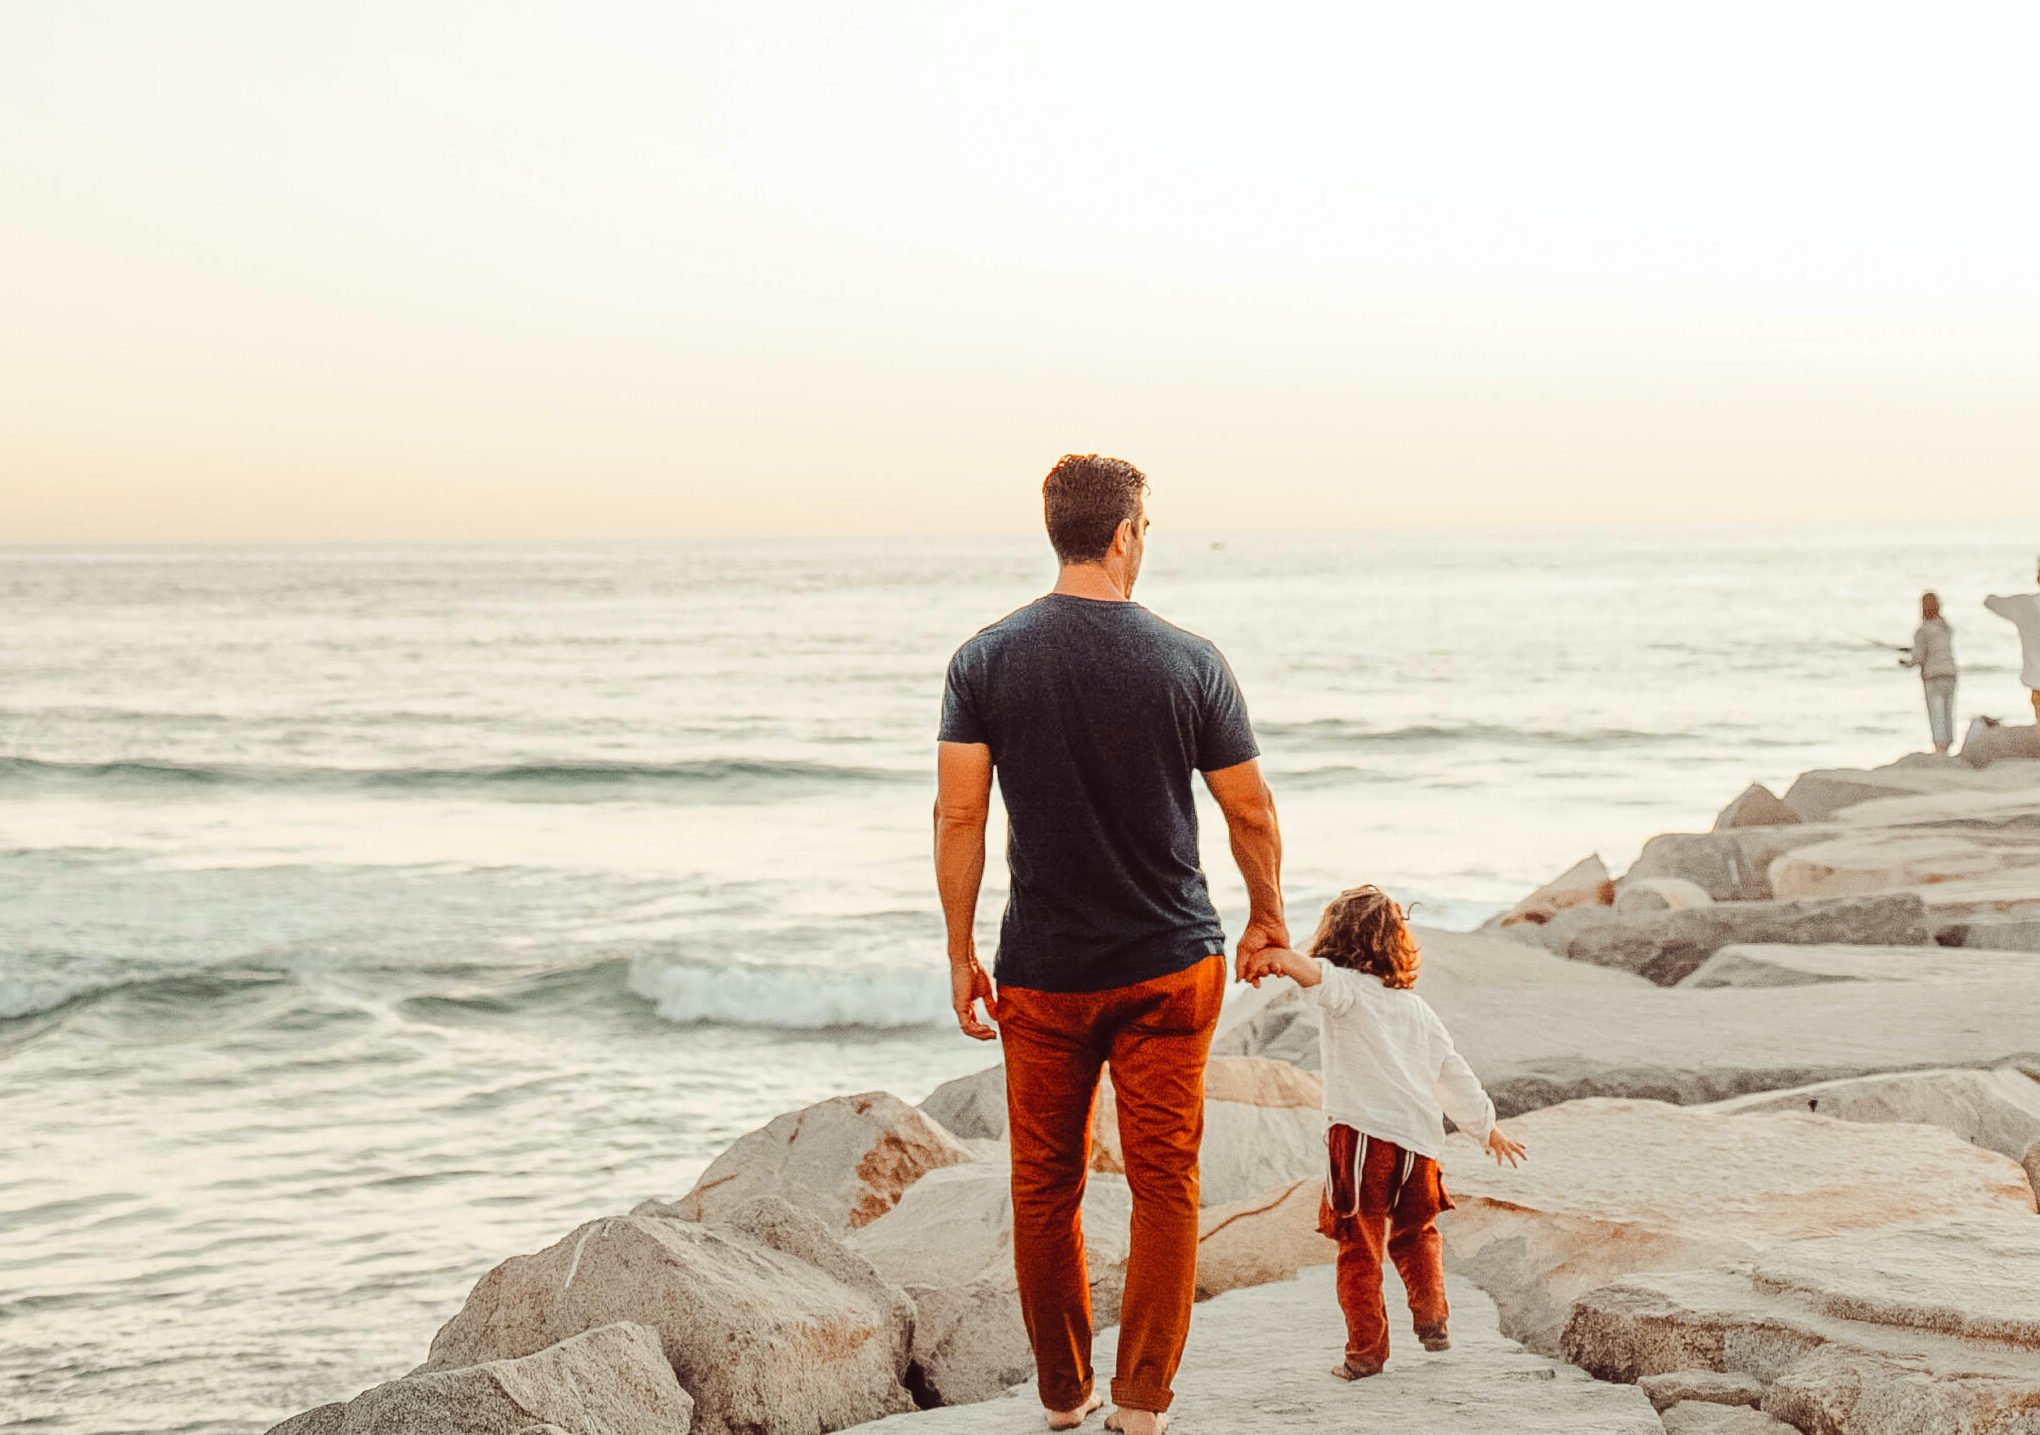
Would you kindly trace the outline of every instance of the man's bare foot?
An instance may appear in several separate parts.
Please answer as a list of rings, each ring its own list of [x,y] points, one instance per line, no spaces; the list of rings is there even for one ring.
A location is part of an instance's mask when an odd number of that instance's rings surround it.
[[[1378,1365],[1365,1365],[1347,1361],[1332,1368],[1330,1372],[1336,1378],[1348,1381],[1355,1381],[1381,1374],[1382,1367]]]
[[[1169,1419],[1167,1413],[1153,1412],[1124,1407],[1119,1407],[1105,1422],[1106,1430],[1127,1435],[1160,1435],[1168,1429]]]
[[[1046,1426],[1053,1431],[1071,1431],[1081,1427],[1089,1415],[1102,1408],[1104,1398],[1094,1393],[1085,1403],[1076,1409],[1065,1411],[1046,1411]]]

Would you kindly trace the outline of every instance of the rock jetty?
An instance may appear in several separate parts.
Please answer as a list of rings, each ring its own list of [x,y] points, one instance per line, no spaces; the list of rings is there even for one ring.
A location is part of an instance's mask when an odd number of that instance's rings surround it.
[[[1399,1339],[1384,1375],[1352,1385],[1329,1378],[1342,1336],[1315,1212],[1321,1189],[1315,1011],[1281,983],[1233,993],[1210,1066],[1198,1312],[1178,1389],[1177,1430],[1250,1433],[1316,1427],[1486,1432],[2040,1435],[2040,767],[2015,735],[1966,760],[1914,758],[1880,770],[1808,772],[1780,795],[1752,786],[1705,831],[1657,837],[1619,879],[1588,857],[1478,933],[1424,932],[1423,990],[1532,1152],[1522,1170],[1497,1170],[1462,1136],[1448,1142],[1446,1239],[1455,1347],[1435,1355]],[[271,1435],[813,1435],[856,1427],[898,1435],[973,1435],[1039,1429],[1012,1270],[1003,1074],[994,1066],[909,1104],[888,1092],[840,1097],[782,1117],[735,1143],[688,1193],[590,1223],[485,1274],[410,1374],[283,1422]],[[1107,1086],[1084,1212],[1099,1324],[1117,1320],[1131,1216]],[[1114,1331],[1102,1330],[1098,1362],[1109,1371]]]

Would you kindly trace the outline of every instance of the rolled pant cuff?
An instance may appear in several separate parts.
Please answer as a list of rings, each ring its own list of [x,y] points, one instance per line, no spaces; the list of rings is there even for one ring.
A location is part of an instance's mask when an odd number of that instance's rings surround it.
[[[1053,1389],[1037,1384],[1038,1396],[1044,1409],[1059,1412],[1079,1409],[1090,1400],[1094,1387],[1090,1385]]]
[[[1112,1400],[1116,1406],[1157,1413],[1167,1412],[1173,1401],[1173,1390],[1160,1390],[1131,1383],[1115,1380],[1111,1387]]]

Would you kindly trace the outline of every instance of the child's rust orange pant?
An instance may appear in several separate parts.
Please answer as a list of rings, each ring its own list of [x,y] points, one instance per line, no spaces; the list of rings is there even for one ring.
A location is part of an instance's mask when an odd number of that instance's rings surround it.
[[[1332,1125],[1328,1134],[1330,1177],[1320,1213],[1319,1231],[1339,1242],[1335,1283],[1348,1328],[1346,1361],[1355,1368],[1380,1369],[1389,1354],[1388,1322],[1382,1288],[1383,1246],[1404,1282],[1415,1329],[1420,1333],[1445,1327],[1448,1317],[1440,1235],[1434,1222],[1442,1211],[1452,1209],[1435,1162],[1388,1141],[1365,1137],[1347,1125]]]
[[[1185,971],[1131,986],[1083,994],[1004,987],[999,991],[999,1021],[1005,1062],[1011,1150],[1015,1261],[1022,1311],[1036,1360],[1038,1392],[1045,1408],[1069,1411],[1088,1401],[1093,1389],[1091,1304],[1081,1219],[1100,1066],[1110,1062],[1126,1173],[1134,1205],[1112,1401],[1133,1410],[1168,1410],[1194,1298],[1199,1219],[1199,1156],[1204,1124],[1204,1069],[1226,983],[1224,959],[1214,956]]]

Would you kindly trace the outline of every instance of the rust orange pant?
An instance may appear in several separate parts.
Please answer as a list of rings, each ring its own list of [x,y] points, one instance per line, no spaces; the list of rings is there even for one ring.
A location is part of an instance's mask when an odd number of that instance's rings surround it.
[[[1092,993],[1061,993],[1002,986],[998,1003],[1010,1127],[1015,1261],[1022,1312],[1036,1361],[1039,1396],[1048,1409],[1070,1410],[1088,1401],[1093,1389],[1091,1303],[1080,1212],[1090,1159],[1091,1129],[1101,1066],[1110,1062],[1124,1161],[1134,1207],[1112,1401],[1129,1409],[1168,1410],[1194,1298],[1199,1219],[1199,1153],[1203,1132],[1204,1069],[1227,979],[1223,958],[1212,957],[1185,971],[1135,985]]]
[[[1434,1222],[1442,1211],[1452,1209],[1435,1161],[1406,1151],[1396,1143],[1365,1137],[1349,1126],[1333,1125],[1328,1134],[1330,1171],[1318,1229],[1339,1243],[1335,1283],[1348,1328],[1346,1361],[1361,1368],[1380,1368],[1389,1354],[1388,1322],[1382,1287],[1383,1247],[1404,1282],[1415,1329],[1420,1333],[1446,1324],[1448,1316],[1440,1235]]]

